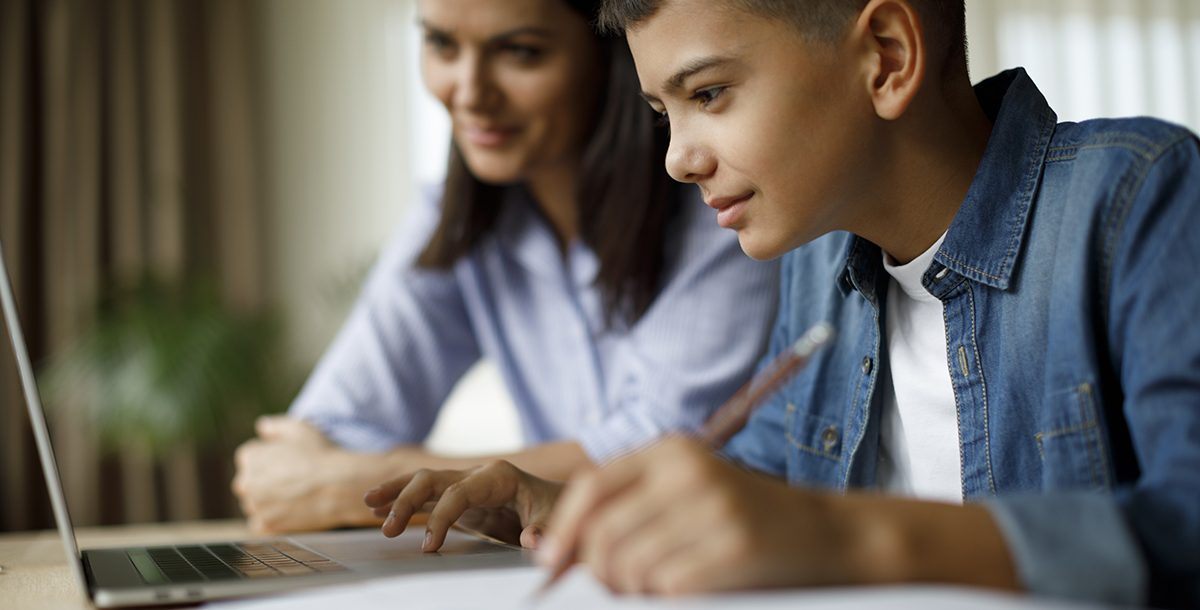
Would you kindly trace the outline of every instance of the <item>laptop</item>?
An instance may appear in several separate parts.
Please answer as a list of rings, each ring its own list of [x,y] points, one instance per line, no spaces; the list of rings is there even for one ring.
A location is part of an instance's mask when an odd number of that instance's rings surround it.
[[[73,577],[89,600],[97,607],[121,607],[189,603],[231,597],[287,591],[302,587],[378,576],[440,571],[527,566],[532,563],[527,551],[455,529],[448,533],[445,545],[438,553],[423,553],[420,549],[424,532],[411,529],[395,539],[388,539],[376,530],[357,530],[198,544],[158,545],[146,547],[79,549],[66,502],[42,406],[19,321],[7,267],[0,246],[0,296],[52,508]]]

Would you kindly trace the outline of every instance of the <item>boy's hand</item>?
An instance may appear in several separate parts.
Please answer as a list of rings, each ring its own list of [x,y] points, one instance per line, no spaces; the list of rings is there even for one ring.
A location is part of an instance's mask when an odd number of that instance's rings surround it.
[[[714,456],[706,445],[689,439],[669,438],[658,445],[571,480],[551,520],[538,561],[552,568],[573,559],[584,563],[614,591],[676,594],[759,588],[911,582],[938,582],[1011,589],[1019,589],[1006,544],[988,511],[978,504],[956,505],[861,493],[840,495],[797,488],[741,469]]]
[[[461,519],[463,524],[504,541],[530,548],[539,547],[546,521],[562,490],[562,484],[537,478],[504,461],[497,461],[486,465],[464,470],[419,470],[384,483],[366,493],[364,500],[377,517],[387,517],[381,529],[386,536],[393,537],[404,531],[413,515],[432,503],[422,549],[431,553],[441,547],[450,526]]]
[[[848,582],[853,571],[849,531],[833,508],[836,496],[800,490],[741,469],[714,456],[706,445],[687,439],[674,438],[572,480],[553,516],[540,560],[550,566],[575,549],[577,559],[588,566],[600,580],[618,592],[678,594],[724,590]]]

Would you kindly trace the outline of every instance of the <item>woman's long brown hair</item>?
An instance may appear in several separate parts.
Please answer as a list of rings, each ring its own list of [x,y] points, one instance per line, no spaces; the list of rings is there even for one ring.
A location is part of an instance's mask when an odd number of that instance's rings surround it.
[[[600,289],[609,326],[618,321],[632,325],[648,310],[659,290],[666,258],[667,232],[681,204],[678,185],[667,174],[663,165],[669,139],[666,129],[656,125],[656,117],[639,96],[640,87],[633,61],[624,39],[601,38],[607,58],[607,77],[596,126],[584,150],[577,196],[582,238],[600,260],[596,283]],[[502,195],[507,187],[483,183],[470,173],[456,145],[452,144],[439,224],[417,260],[420,268],[449,269],[490,233],[500,215]]]

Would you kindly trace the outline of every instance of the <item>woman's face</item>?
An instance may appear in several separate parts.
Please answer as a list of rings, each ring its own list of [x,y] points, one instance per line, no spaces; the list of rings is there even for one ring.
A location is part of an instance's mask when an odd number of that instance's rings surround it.
[[[420,10],[424,39],[422,66],[425,85],[444,105],[451,116],[454,138],[471,172],[482,181],[493,183],[528,181],[542,171],[562,169],[577,164],[593,123],[601,79],[599,46],[585,19],[561,0],[420,0]]]

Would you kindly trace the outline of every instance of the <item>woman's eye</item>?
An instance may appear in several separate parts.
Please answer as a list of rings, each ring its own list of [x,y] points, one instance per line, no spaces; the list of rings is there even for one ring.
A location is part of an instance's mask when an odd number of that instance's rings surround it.
[[[535,61],[543,55],[543,51],[541,48],[527,45],[513,44],[507,44],[502,47],[503,51],[518,60],[524,62],[530,62]]]
[[[454,50],[455,44],[452,39],[444,34],[434,32],[426,33],[425,40],[425,44],[431,49],[440,54],[448,53]]]

